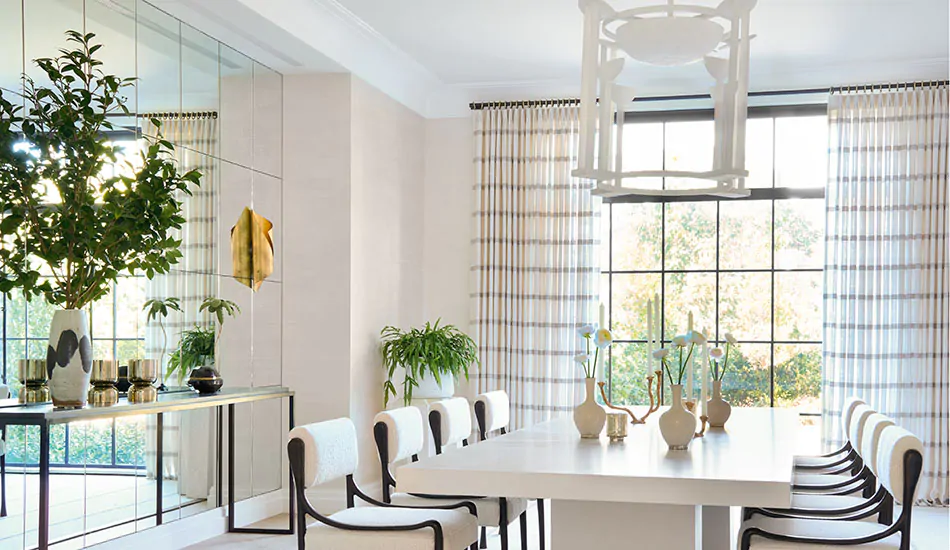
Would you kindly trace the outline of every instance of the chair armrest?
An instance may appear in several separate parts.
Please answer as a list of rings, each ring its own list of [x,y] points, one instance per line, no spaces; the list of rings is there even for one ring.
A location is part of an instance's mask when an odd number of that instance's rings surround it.
[[[420,506],[398,505],[383,502],[373,498],[363,492],[349,476],[348,483],[353,494],[365,502],[379,507],[394,508],[432,509],[443,509],[447,510],[461,508],[467,508],[472,515],[477,517],[477,511],[475,505],[470,502],[461,502],[453,504],[433,506]]]
[[[749,550],[752,536],[760,536],[764,538],[786,542],[805,544],[815,544],[849,546],[854,545],[865,544],[886,538],[899,531],[899,525],[895,525],[878,533],[863,537],[855,538],[839,538],[819,539],[797,536],[772,533],[757,527],[751,527],[744,530],[741,534],[740,545],[740,550]]]

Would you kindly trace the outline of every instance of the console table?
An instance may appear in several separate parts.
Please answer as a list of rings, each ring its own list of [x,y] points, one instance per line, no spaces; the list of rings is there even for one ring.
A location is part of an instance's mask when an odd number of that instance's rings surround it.
[[[76,409],[57,409],[51,403],[24,405],[13,399],[0,400],[0,431],[11,425],[40,426],[38,538],[38,550],[47,550],[50,544],[49,533],[50,425],[131,416],[156,415],[156,526],[163,523],[163,475],[163,417],[165,413],[212,408],[216,408],[217,503],[221,503],[223,496],[223,470],[224,422],[223,407],[228,406],[228,447],[227,451],[228,471],[228,531],[236,533],[269,534],[294,534],[294,492],[290,491],[289,503],[290,521],[287,529],[240,528],[235,526],[234,504],[234,463],[235,405],[271,399],[288,399],[289,429],[294,428],[294,394],[289,388],[277,386],[258,387],[227,387],[213,395],[200,395],[192,391],[176,391],[159,393],[157,400],[150,403],[130,403],[122,397],[116,405],[105,407],[87,407]]]

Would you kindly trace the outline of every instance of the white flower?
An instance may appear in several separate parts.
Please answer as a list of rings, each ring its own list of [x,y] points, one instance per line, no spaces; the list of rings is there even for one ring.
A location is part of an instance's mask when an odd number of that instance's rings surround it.
[[[586,339],[591,338],[596,331],[596,325],[588,323],[580,326],[577,330],[579,336]]]
[[[657,359],[661,360],[666,358],[669,354],[669,350],[665,348],[659,348],[661,349],[654,350],[652,355],[656,359]]]
[[[693,330],[686,334],[688,342],[698,345],[702,345],[707,342],[707,338],[702,332]]]
[[[725,353],[722,347],[715,347],[710,350],[709,354],[712,359],[717,361],[723,358]]]
[[[590,354],[585,353],[581,353],[574,356],[574,359],[577,363],[582,364],[586,364],[591,358]]]
[[[678,335],[673,337],[672,341],[673,345],[680,348],[685,347],[688,340],[688,337],[685,335]]]
[[[737,340],[731,333],[727,332],[724,335],[725,339],[729,344],[734,345],[737,343]]]
[[[611,345],[613,341],[613,337],[610,331],[602,328],[596,331],[595,338],[595,343],[597,347],[603,349]]]

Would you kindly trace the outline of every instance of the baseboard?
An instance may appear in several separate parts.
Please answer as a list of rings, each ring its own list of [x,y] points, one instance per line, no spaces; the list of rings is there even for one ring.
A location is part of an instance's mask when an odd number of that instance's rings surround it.
[[[174,550],[188,547],[227,533],[227,519],[226,508],[216,508],[199,514],[136,533],[124,536],[88,547],[98,550],[128,550],[131,546],[138,550]],[[287,512],[288,498],[286,490],[279,490],[235,503],[237,525],[247,525]]]

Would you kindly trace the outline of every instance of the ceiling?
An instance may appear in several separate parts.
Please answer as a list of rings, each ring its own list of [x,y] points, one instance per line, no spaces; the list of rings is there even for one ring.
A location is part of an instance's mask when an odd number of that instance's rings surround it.
[[[153,0],[164,7],[182,7],[180,16],[188,20],[188,7],[247,37],[268,36],[257,43],[278,52],[274,64],[283,72],[347,69],[429,117],[462,112],[468,101],[575,96],[579,90],[582,19],[576,0]],[[753,40],[750,79],[751,90],[785,90],[842,85],[947,78],[950,59],[950,11],[947,0],[760,0],[751,17]],[[636,88],[640,96],[706,93],[711,82],[701,65],[664,69],[629,62],[622,79]],[[657,4],[656,0],[613,0],[609,3],[616,8]],[[274,29],[282,29],[291,39],[278,40]],[[690,0],[695,4],[714,5],[720,0]],[[328,68],[327,57],[339,67]],[[324,61],[313,66],[310,58]]]

